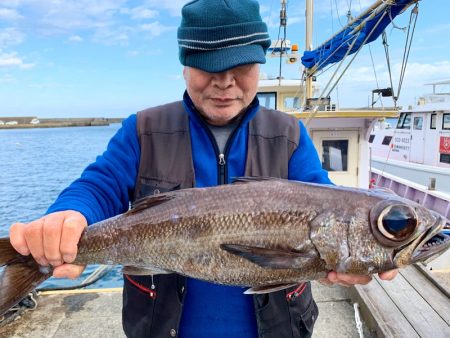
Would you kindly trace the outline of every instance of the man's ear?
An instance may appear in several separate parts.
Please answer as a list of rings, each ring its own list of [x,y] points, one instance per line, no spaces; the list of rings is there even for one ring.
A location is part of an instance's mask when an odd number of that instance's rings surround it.
[[[183,76],[186,82],[188,74],[188,70],[186,66],[183,68]]]

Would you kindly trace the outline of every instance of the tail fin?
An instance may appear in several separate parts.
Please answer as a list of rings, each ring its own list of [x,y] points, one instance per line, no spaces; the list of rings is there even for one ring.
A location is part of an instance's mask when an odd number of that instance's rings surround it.
[[[31,256],[22,256],[12,247],[8,238],[0,238],[0,316],[22,300],[25,297],[42,282],[51,276],[50,271],[43,271]]]

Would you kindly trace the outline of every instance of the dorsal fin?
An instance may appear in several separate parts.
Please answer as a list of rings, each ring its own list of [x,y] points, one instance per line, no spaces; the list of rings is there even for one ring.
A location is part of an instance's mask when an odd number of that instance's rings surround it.
[[[249,176],[246,176],[242,177],[238,177],[234,179],[232,183],[234,184],[247,183],[252,182],[271,181],[276,180],[280,180],[282,179],[278,178],[263,176],[253,176],[255,177]]]
[[[161,204],[169,201],[175,198],[175,194],[166,193],[164,194],[159,194],[151,196],[145,197],[136,201],[132,209],[128,211],[125,215],[127,216],[135,214],[149,208],[154,207]]]

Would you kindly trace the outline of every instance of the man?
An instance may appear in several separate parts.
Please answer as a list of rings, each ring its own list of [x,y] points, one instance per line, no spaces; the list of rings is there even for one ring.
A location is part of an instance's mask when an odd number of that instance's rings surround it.
[[[270,176],[321,183],[330,183],[326,172],[322,170],[320,161],[303,125],[292,117],[278,112],[260,109],[256,96],[260,63],[265,63],[265,53],[270,43],[266,25],[261,21],[258,2],[250,0],[197,0],[184,5],[178,36],[180,61],[183,65],[186,90],[182,101],[146,110],[130,116],[110,142],[105,153],[84,170],[82,176],[63,191],[44,217],[28,224],[16,223],[11,227],[10,236],[12,245],[23,255],[31,254],[42,265],[54,265],[54,276],[74,278],[81,274],[83,267],[70,264],[76,257],[78,241],[83,230],[87,225],[126,211],[130,203],[146,195],[194,186],[203,187],[229,183],[233,178],[246,175],[257,176]],[[124,275],[124,292],[123,327],[128,337],[310,337],[318,313],[309,284],[299,296],[289,301],[285,298],[293,289],[253,297],[244,295],[242,288],[216,285],[172,274],[149,277]],[[331,272],[323,283],[362,284],[370,282],[370,277],[339,274]],[[395,271],[380,276],[385,279],[394,278]]]

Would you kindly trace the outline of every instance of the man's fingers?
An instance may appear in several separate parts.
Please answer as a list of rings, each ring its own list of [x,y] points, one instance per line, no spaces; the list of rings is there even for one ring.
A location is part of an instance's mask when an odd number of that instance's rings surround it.
[[[84,229],[87,225],[85,218],[79,214],[71,214],[65,218],[62,230],[60,249],[64,262],[71,263],[75,260],[78,248],[77,245]]]
[[[395,269],[393,270],[392,270],[380,273],[379,275],[380,279],[389,281],[390,280],[394,279],[397,275],[399,270]]]
[[[80,276],[86,267],[81,265],[68,264],[64,264],[57,267],[53,270],[53,277],[60,278],[67,278],[74,279]]]
[[[40,265],[45,266],[49,264],[45,256],[43,242],[43,225],[44,221],[42,218],[32,222],[28,224],[25,228],[24,233],[26,242],[32,256]]]
[[[360,284],[364,285],[369,283],[372,279],[370,276],[364,275],[356,275],[352,274],[338,273],[334,271],[332,271],[328,273],[327,280],[333,284],[340,284],[340,285],[348,287],[356,284]]]
[[[372,277],[368,275],[357,275],[351,274],[337,273],[337,278],[341,283],[345,283],[349,285],[361,284],[364,285],[368,284],[372,279]]]
[[[9,234],[11,244],[14,248],[16,251],[25,256],[29,255],[30,253],[25,237],[24,232],[26,224],[22,223],[15,223],[10,227]]]
[[[60,245],[62,230],[62,226],[64,219],[64,215],[61,213],[54,213],[44,217],[43,228],[43,244],[45,256],[51,265],[55,267],[60,265],[63,263],[62,258],[60,251]]]

